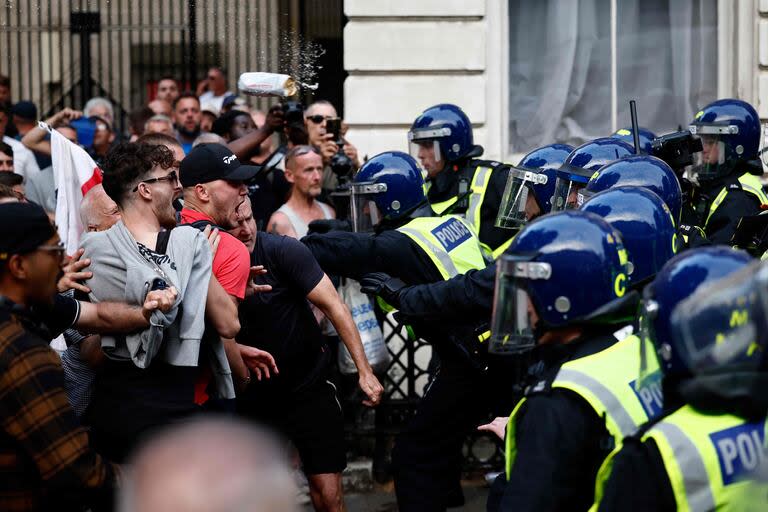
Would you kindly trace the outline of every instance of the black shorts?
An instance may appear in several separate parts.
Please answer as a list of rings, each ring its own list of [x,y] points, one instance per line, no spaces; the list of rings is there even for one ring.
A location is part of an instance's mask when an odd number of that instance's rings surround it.
[[[238,400],[238,410],[241,415],[272,428],[295,445],[301,459],[303,470],[307,475],[342,472],[346,466],[346,453],[343,416],[335,386],[329,381],[320,379],[298,391],[288,392],[281,392],[256,386],[252,393],[246,393],[244,397]]]

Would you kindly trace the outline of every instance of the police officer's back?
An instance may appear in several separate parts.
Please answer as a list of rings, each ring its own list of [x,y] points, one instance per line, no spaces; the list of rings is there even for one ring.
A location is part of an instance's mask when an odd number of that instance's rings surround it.
[[[766,277],[765,270],[757,272],[746,253],[713,247],[694,250],[671,260],[648,289],[643,309],[643,333],[653,343],[649,353],[641,355],[641,359],[661,368],[664,413],[643,426],[606,460],[598,479],[596,508],[600,510],[744,510],[749,502],[759,510],[766,505],[750,494],[745,481],[764,458],[762,440],[767,406],[763,391],[767,378],[764,355],[766,339],[765,314],[762,305],[768,285],[756,275]],[[649,376],[643,364],[636,386],[639,393],[648,394],[656,379]],[[644,351],[652,345],[648,343],[641,346]]]
[[[688,218],[682,223],[702,226],[709,240],[717,244],[729,244],[741,217],[758,214],[761,204],[768,204],[768,199],[762,189],[762,185],[758,177],[762,174],[762,167],[757,160],[760,134],[760,122],[756,110],[744,101],[733,99],[722,99],[712,103],[697,113],[689,128],[692,133],[701,138],[703,149],[691,172],[698,185],[693,192],[690,204],[693,208],[687,211]]]
[[[511,233],[494,226],[507,177],[506,166],[495,161],[477,159],[483,152],[483,147],[474,144],[471,122],[463,111],[457,106],[449,104],[440,104],[429,108],[417,117],[408,134],[412,155],[419,159],[427,174],[428,198],[436,214],[451,213],[463,215],[478,235],[481,241],[491,252],[511,237]]]

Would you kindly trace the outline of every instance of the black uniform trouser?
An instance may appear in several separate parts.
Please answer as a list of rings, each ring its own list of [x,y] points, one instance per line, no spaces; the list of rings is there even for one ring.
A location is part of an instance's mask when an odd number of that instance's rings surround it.
[[[463,443],[467,435],[486,419],[489,409],[487,378],[468,364],[451,355],[440,353],[441,364],[437,374],[421,401],[415,415],[397,438],[392,455],[395,489],[399,510],[403,512],[417,511],[421,512],[442,511],[451,506],[463,505],[463,495],[460,485]]]

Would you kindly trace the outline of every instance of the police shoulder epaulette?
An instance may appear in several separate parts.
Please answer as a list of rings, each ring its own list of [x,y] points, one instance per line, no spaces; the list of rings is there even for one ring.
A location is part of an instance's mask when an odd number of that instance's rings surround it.
[[[472,162],[472,167],[476,168],[476,167],[480,166],[494,168],[506,165],[501,162],[490,160],[485,160],[474,159]]]

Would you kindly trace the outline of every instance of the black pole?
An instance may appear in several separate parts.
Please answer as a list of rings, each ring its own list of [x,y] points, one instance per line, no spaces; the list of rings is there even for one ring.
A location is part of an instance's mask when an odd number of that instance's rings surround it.
[[[197,68],[196,47],[197,43],[196,24],[196,0],[188,0],[188,27],[189,35],[188,56],[188,60],[190,83],[190,90],[195,91],[197,85],[196,81],[197,73]]]
[[[81,78],[81,93],[82,101],[84,102],[91,97],[92,84],[91,83],[91,60],[90,37],[90,33],[85,31],[79,33],[80,39]]]
[[[630,100],[630,108],[632,128],[633,134],[633,138],[635,150],[635,154],[640,155],[641,153],[639,138],[639,127],[637,118],[636,105],[635,100]]]
[[[81,80],[80,84],[81,100],[83,104],[90,98],[92,93],[91,60],[90,38],[91,34],[100,32],[100,13],[97,11],[81,11],[70,13],[70,20],[71,32],[80,36],[80,58]]]

